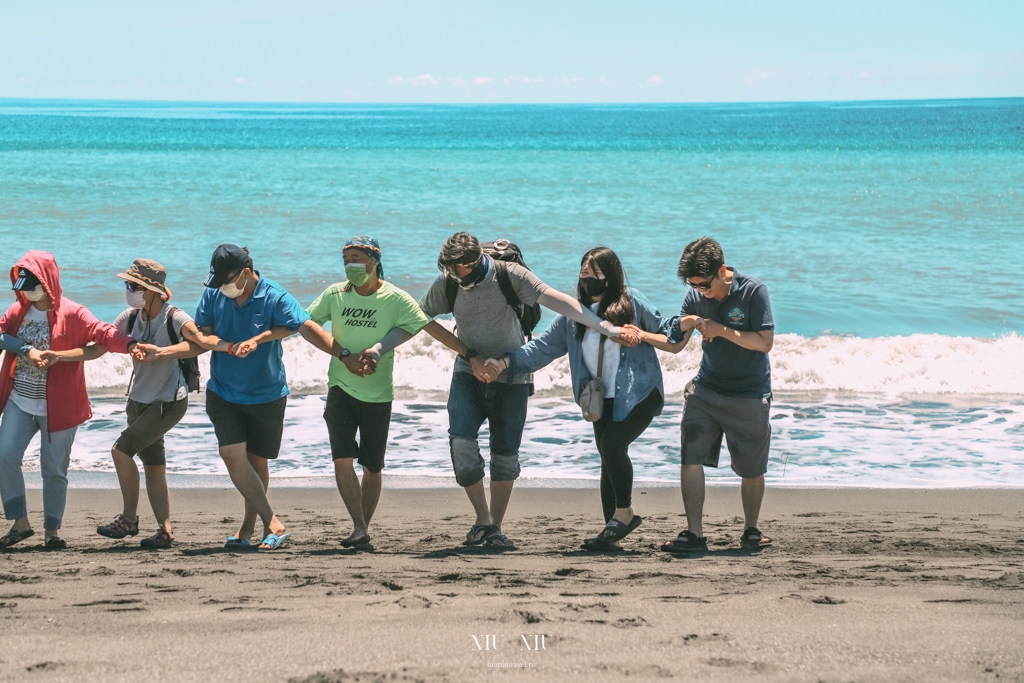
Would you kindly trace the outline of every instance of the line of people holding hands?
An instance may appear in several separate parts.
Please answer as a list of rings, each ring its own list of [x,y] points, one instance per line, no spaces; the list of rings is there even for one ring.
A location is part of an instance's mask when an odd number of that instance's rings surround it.
[[[686,386],[680,436],[681,486],[688,527],[662,545],[664,552],[687,553],[708,550],[702,527],[705,467],[717,467],[723,436],[739,478],[745,522],[740,544],[754,552],[772,543],[757,527],[770,446],[770,364],[774,325],[765,284],[726,265],[720,244],[706,236],[684,248],[677,274],[689,287],[679,315],[664,318],[643,294],[629,286],[620,259],[609,247],[595,247],[582,256],[575,297],[549,287],[527,268],[519,248],[505,240],[483,243],[464,231],[447,238],[438,257],[439,274],[419,301],[385,279],[380,243],[371,236],[352,237],[341,249],[346,279],[327,288],[307,308],[256,268],[248,249],[227,243],[216,249],[194,317],[172,305],[167,270],[157,261],[139,258],[123,274],[127,307],[111,324],[97,320],[87,309],[64,296],[54,256],[44,251],[28,251],[10,270],[16,300],[0,318],[0,499],[11,529],[0,538],[0,550],[35,535],[28,516],[22,462],[31,438],[40,432],[45,548],[60,549],[71,449],[78,426],[92,417],[82,364],[109,352],[131,355],[133,368],[126,408],[127,426],[110,449],[122,493],[122,511],[96,532],[114,540],[139,535],[140,460],[158,530],[140,541],[145,548],[168,548],[174,543],[163,438],[187,413],[190,392],[199,390],[197,355],[212,352],[205,404],[228,475],[244,500],[243,522],[224,544],[227,549],[279,549],[291,536],[267,498],[271,461],[279,456],[288,392],[281,339],[297,334],[330,357],[324,415],[338,489],[354,526],[343,547],[372,549],[369,527],[379,500],[394,393],[394,349],[423,331],[456,353],[448,401],[450,455],[456,481],[465,490],[475,515],[463,543],[505,551],[517,547],[501,528],[520,467],[519,456],[534,372],[567,355],[574,395],[591,426],[601,462],[600,488],[604,527],[581,546],[592,552],[620,552],[623,539],[643,522],[632,507],[633,470],[628,448],[663,410],[665,393],[657,349],[678,354],[696,330],[701,336],[703,355],[697,376]],[[558,316],[534,339],[542,306]],[[489,427],[489,460],[481,452],[478,433],[486,420]],[[433,320],[448,313],[455,317],[455,332]]]

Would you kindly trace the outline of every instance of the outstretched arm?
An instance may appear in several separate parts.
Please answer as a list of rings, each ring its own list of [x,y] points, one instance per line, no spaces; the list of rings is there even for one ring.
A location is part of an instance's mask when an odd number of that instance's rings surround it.
[[[82,362],[97,359],[106,353],[107,349],[99,344],[91,344],[73,349],[61,351],[38,351],[34,349],[28,355],[38,367],[45,368],[59,362]]]
[[[585,308],[574,298],[550,287],[538,297],[538,303],[574,321],[582,324],[612,338],[619,338],[623,334],[621,328],[601,319],[589,309]],[[635,344],[637,340],[632,332],[626,334],[627,339],[623,340]]]
[[[693,332],[692,328],[685,332],[682,341],[673,343],[669,340],[667,336],[663,334],[645,331],[638,328],[633,328],[637,330],[642,342],[661,350],[675,354],[679,353],[688,344]]]

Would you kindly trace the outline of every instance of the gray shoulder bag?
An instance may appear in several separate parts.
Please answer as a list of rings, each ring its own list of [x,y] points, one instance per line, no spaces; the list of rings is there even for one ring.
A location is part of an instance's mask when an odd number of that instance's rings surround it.
[[[602,379],[604,347],[605,336],[601,334],[599,342],[597,376],[584,384],[580,392],[580,405],[584,419],[589,422],[595,422],[602,418],[605,398],[605,391]]]

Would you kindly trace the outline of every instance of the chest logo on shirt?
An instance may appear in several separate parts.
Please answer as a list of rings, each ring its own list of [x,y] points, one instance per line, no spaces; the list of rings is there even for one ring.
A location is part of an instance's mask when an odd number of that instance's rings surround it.
[[[738,307],[733,309],[728,313],[728,317],[733,325],[740,325],[744,323],[745,317],[745,313]]]
[[[377,328],[377,321],[373,319],[377,311],[375,309],[353,308],[343,308],[340,315],[346,319],[344,324],[345,326]]]

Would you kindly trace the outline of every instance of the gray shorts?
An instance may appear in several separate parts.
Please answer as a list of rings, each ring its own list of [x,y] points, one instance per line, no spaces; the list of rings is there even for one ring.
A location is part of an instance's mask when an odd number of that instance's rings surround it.
[[[684,408],[681,426],[681,463],[689,465],[703,465],[717,468],[724,434],[731,459],[731,467],[741,478],[755,478],[766,474],[770,447],[771,431],[769,417],[771,398],[737,398],[721,394],[691,381],[684,391]]]

